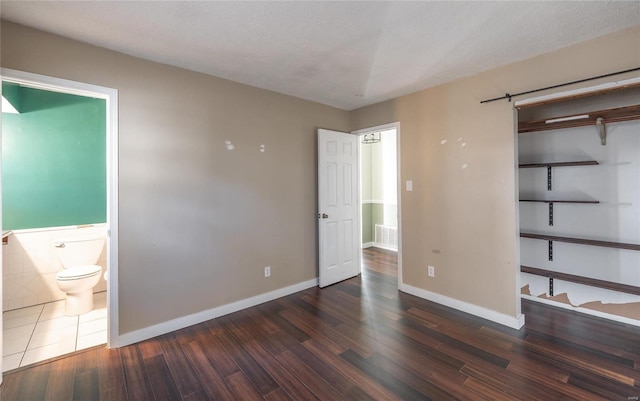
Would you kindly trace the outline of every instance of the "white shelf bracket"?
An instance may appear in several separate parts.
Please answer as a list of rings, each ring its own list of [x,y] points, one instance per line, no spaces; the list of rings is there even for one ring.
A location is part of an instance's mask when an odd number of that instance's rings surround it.
[[[596,126],[599,132],[599,134],[601,141],[601,145],[606,145],[606,129],[605,122],[604,118],[600,117],[599,116],[596,120]]]

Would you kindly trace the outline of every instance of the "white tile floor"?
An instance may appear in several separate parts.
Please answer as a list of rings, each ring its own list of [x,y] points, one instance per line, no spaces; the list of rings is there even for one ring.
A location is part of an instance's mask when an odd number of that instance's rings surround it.
[[[106,343],[107,335],[107,325],[106,292],[94,293],[94,309],[88,313],[77,316],[69,317],[64,316],[64,301],[60,301],[9,311],[3,313],[3,357],[2,370],[6,371],[68,353]]]

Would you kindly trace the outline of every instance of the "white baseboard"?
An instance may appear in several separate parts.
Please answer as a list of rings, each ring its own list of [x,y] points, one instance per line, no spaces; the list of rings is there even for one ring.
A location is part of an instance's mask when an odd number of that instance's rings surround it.
[[[479,306],[462,301],[402,283],[401,282],[399,290],[421,298],[474,315],[517,330],[524,326],[525,318],[522,314],[517,318]]]
[[[372,247],[374,246],[374,242],[366,242],[368,243],[363,243],[361,248],[363,249]]]
[[[121,347],[135,343],[200,323],[241,310],[251,307],[319,285],[317,278],[249,298],[234,302],[207,310],[181,317],[141,329],[123,334],[118,337],[117,343],[111,347]]]
[[[384,245],[380,243],[373,243],[372,246],[374,247],[397,252],[398,250],[397,248]]]
[[[635,326],[640,326],[640,320],[632,319],[586,308],[582,308],[564,303],[537,297],[537,296],[522,294],[521,297],[525,299],[540,303],[545,304],[564,309],[575,311],[586,314],[610,320]]]

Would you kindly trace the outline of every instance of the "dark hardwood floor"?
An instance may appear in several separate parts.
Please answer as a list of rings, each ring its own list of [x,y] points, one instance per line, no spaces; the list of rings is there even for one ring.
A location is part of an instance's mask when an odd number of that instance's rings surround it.
[[[516,331],[397,291],[396,276],[383,273],[394,271],[395,254],[371,249],[365,251],[363,275],[324,289],[314,288],[134,345],[112,350],[99,348],[5,374],[1,401],[21,400],[268,400],[563,400],[633,400],[640,396],[640,329],[529,302],[522,303],[527,322],[523,329]]]
[[[397,277],[398,272],[397,265],[397,252],[380,249],[381,248],[370,247],[362,250],[362,262],[363,268],[369,271],[377,272],[386,275]]]

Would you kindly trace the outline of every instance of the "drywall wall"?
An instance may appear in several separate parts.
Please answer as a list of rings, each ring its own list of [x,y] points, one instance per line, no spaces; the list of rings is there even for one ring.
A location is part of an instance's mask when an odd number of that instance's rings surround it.
[[[317,277],[316,178],[316,129],[320,127],[346,131],[349,127],[349,114],[345,111],[173,67],[146,61],[4,21],[2,25],[1,62],[3,67],[114,88],[119,91],[119,311],[121,334],[309,280]],[[263,266],[271,265],[271,278],[263,278]],[[229,150],[226,141],[232,142],[233,150]]]
[[[403,181],[413,180],[413,192],[402,192],[402,283],[515,318],[520,316],[517,237],[518,226],[516,196],[517,187],[513,104],[505,100],[481,105],[481,100],[616,71],[638,67],[640,59],[640,27],[577,45],[389,101],[352,111],[352,130],[398,121],[401,125],[401,176]],[[427,265],[435,266],[435,278],[427,279]],[[583,87],[605,82],[601,80],[574,86]],[[615,77],[621,79],[633,76],[628,74]]]
[[[3,92],[18,92],[20,114],[4,114],[2,121],[2,196],[3,230],[10,230],[78,225],[106,222],[106,106],[104,100],[23,87],[3,82]]]

